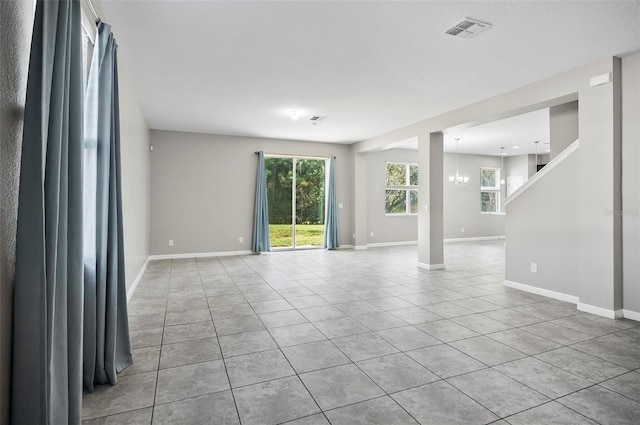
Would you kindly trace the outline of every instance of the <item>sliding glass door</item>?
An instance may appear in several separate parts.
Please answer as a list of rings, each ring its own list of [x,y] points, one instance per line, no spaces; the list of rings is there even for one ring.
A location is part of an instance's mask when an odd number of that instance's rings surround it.
[[[325,205],[325,178],[326,160],[322,159],[276,156],[266,156],[265,161],[267,180],[267,192],[269,212],[270,242],[272,248],[279,249],[311,248],[323,246]]]

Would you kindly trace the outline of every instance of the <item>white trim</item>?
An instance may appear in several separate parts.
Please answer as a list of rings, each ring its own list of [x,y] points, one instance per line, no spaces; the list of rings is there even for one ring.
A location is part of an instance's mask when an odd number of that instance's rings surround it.
[[[640,312],[637,312],[629,310],[623,309],[622,311],[624,319],[625,318],[626,318],[637,321],[640,321]]]
[[[505,279],[503,282],[504,286],[510,287],[516,289],[559,300],[572,303],[577,305],[579,302],[579,297],[570,295],[533,286],[511,281]]]
[[[504,240],[506,236],[484,236],[482,237],[475,237],[461,238],[457,238],[443,239],[443,242],[447,243],[452,242],[459,242],[476,241],[497,240]]]
[[[554,158],[538,172],[529,179],[519,188],[502,202],[503,207],[507,205],[530,187],[537,181],[549,172],[579,148],[579,138]]]
[[[135,290],[142,279],[143,275],[146,270],[150,260],[150,257],[147,257],[147,258],[132,285],[128,290],[127,293],[127,302],[130,300],[133,295]]]
[[[612,310],[583,303],[577,302],[577,309],[581,311],[612,319],[621,318],[623,314],[623,310]]]
[[[253,252],[249,250],[242,251],[228,251],[216,252],[194,253],[175,254],[171,254],[153,255],[149,256],[149,260],[181,259],[186,258],[218,257],[248,255],[253,254]]]
[[[353,248],[355,248],[355,250],[366,250],[368,248],[367,245],[357,245]]]
[[[343,249],[352,249],[355,247],[352,245],[339,245],[337,248],[338,250]]]
[[[428,270],[437,270],[444,269],[446,265],[442,264],[430,264],[419,262],[417,262],[417,266],[420,268]]]
[[[414,241],[405,241],[389,242],[373,243],[369,243],[368,242],[367,247],[371,248],[380,247],[399,246],[408,245],[415,245],[419,242],[416,240],[412,240]]]

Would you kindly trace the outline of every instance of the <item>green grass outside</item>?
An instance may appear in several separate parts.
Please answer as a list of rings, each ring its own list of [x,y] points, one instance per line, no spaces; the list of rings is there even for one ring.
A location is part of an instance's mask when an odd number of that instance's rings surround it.
[[[324,238],[324,225],[320,224],[316,225],[296,225],[296,247],[315,246],[319,247],[323,246]],[[280,247],[292,247],[292,225],[282,224],[270,224],[269,226],[271,247],[275,248]]]

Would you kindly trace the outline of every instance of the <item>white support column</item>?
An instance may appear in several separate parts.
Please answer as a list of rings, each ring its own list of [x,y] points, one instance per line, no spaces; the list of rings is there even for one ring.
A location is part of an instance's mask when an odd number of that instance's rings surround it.
[[[355,201],[354,208],[354,216],[353,229],[355,237],[354,243],[355,249],[367,249],[367,211],[368,207],[367,202],[367,178],[366,153],[354,153],[354,197]]]
[[[622,251],[621,154],[621,117],[620,58],[612,58],[611,71],[611,82],[593,87],[586,86],[579,93],[579,102],[580,162],[578,180],[582,183],[578,186],[579,224],[579,264],[578,269],[580,285],[578,309],[610,317],[620,316],[622,312]]]
[[[418,229],[418,266],[427,269],[437,269],[444,268],[443,241],[443,132],[437,132],[426,135],[419,136],[419,204]]]

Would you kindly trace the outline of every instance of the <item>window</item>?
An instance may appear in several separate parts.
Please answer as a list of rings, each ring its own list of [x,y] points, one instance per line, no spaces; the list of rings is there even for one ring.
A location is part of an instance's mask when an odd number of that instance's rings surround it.
[[[490,168],[480,168],[480,181],[481,189],[480,187],[481,201],[481,213],[500,213],[500,169]]]
[[[410,163],[403,163],[385,162],[385,169],[386,176],[385,183],[386,188],[385,195],[385,210],[386,214],[417,214],[418,210],[418,165]]]

